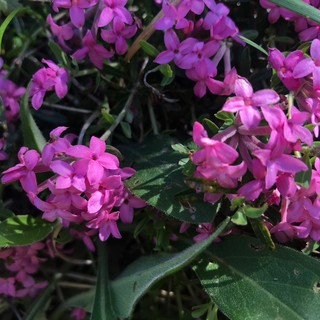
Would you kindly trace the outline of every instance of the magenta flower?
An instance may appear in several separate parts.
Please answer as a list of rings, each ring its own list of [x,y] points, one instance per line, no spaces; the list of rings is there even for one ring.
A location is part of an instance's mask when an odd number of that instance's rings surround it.
[[[209,64],[207,60],[203,60],[199,62],[198,62],[195,67],[186,71],[186,74],[188,78],[196,82],[196,84],[194,88],[194,91],[195,95],[201,98],[202,97],[206,94],[207,88],[211,91],[215,91],[216,85],[212,78],[217,75],[217,70],[215,66],[211,63],[210,62]]]
[[[261,90],[254,93],[251,84],[244,78],[238,78],[235,83],[235,91],[236,97],[233,97],[227,100],[223,107],[223,110],[229,112],[239,112],[240,117],[245,127],[249,129],[253,129],[257,127],[261,120],[261,116],[259,111],[257,108],[258,106],[271,105],[277,103],[280,99],[278,95],[275,91],[267,89]]]
[[[122,21],[122,20],[117,17],[113,20],[113,24],[112,29],[108,30],[103,30],[101,31],[101,35],[102,39],[108,43],[114,43],[115,45],[116,52],[120,55],[122,55],[127,51],[128,47],[126,40],[134,36],[137,30],[137,29],[136,25],[125,27],[125,25]]]
[[[104,59],[108,59],[112,57],[114,52],[106,50],[102,45],[98,44],[97,43],[92,34],[90,30],[88,30],[86,34],[83,38],[83,48],[80,49],[75,52],[71,57],[77,60],[83,60],[88,54],[91,61],[97,68],[102,69],[103,67],[103,63]]]
[[[276,70],[278,75],[280,79],[287,88],[294,91],[298,89],[302,84],[300,80],[295,78],[293,74],[295,68],[298,63],[304,59],[304,55],[302,51],[299,50],[292,52],[286,57],[276,48],[269,48],[269,61],[272,67]]]
[[[9,80],[4,78],[0,78],[0,96],[2,99],[3,104],[7,121],[10,122],[16,118],[18,116],[20,109],[19,101],[24,94],[26,90],[24,87],[17,87],[13,82]]]
[[[48,65],[49,68],[42,68],[33,75],[32,82],[29,95],[32,97],[32,106],[37,110],[41,107],[45,95],[47,91],[55,90],[57,96],[61,99],[65,97],[67,93],[68,89],[67,83],[69,78],[68,73],[66,69],[58,67],[55,63],[49,60],[42,59],[42,62]]]
[[[300,61],[299,62],[295,67],[293,72],[293,76],[298,79],[305,77],[310,74],[312,73],[313,77],[313,82],[314,90],[319,90],[320,88],[320,52],[319,54],[320,47],[320,40],[316,39],[312,41],[310,49],[311,58],[307,58]]]
[[[40,159],[40,155],[34,150],[29,150],[25,147],[23,147],[19,150],[18,157],[21,163],[3,172],[3,175],[1,180],[3,184],[13,182],[19,180],[24,190],[28,193],[32,193],[37,194],[37,183],[36,176],[34,170],[38,164]]]
[[[93,219],[88,223],[87,222],[87,227],[94,229],[99,229],[99,237],[101,241],[106,241],[110,236],[111,235],[119,240],[121,237],[117,224],[118,219],[119,221],[119,212],[115,212],[109,213],[105,211],[101,211],[97,218]]]
[[[155,29],[160,30],[166,30],[171,29],[174,25],[176,29],[182,29],[187,28],[189,24],[187,19],[185,19],[185,17],[189,11],[188,7],[180,6],[176,7],[172,4],[171,4],[166,1],[164,1],[162,5],[163,14],[164,16],[157,21],[154,26]]]
[[[182,57],[192,51],[193,47],[198,41],[194,38],[188,38],[180,43],[179,39],[176,33],[171,29],[164,32],[164,42],[167,49],[159,54],[154,61],[159,64],[165,64],[170,62],[173,60],[179,67],[179,63]]]
[[[181,2],[180,6],[183,7],[183,10],[187,10],[192,12],[196,14],[196,15],[200,15],[203,13],[205,6],[203,0],[185,0]]]
[[[105,6],[102,11],[98,22],[98,27],[102,27],[106,26],[116,17],[121,21],[130,25],[134,22],[130,13],[125,7],[127,0],[103,0]]]
[[[255,156],[261,161],[262,165],[266,168],[265,185],[266,189],[270,189],[275,183],[277,178],[280,173],[290,173],[294,174],[302,171],[306,171],[308,168],[302,161],[289,155],[282,153],[282,150],[279,150],[279,148],[275,148],[273,149],[262,149],[254,151],[253,154]],[[279,139],[278,143],[284,145],[283,139]]]
[[[70,50],[70,48],[66,45],[65,41],[69,40],[73,37],[74,33],[72,27],[68,25],[66,25],[60,26],[56,24],[51,15],[50,13],[47,17],[47,22],[50,26],[51,31],[53,35],[57,38],[57,40],[61,47],[65,50]]]
[[[70,17],[71,21],[75,27],[80,28],[84,25],[85,19],[84,9],[92,7],[96,5],[98,1],[99,0],[53,0],[53,9],[57,12],[58,12],[58,8],[65,8],[70,9]]]
[[[119,169],[119,161],[117,157],[111,154],[105,152],[106,146],[104,141],[96,137],[92,137],[90,141],[90,147],[82,146],[83,145],[72,146],[67,150],[66,154],[81,160],[79,160],[79,166],[82,165],[86,169],[87,175],[88,180],[91,185],[99,183],[102,179],[104,173],[104,169],[108,169],[115,170]]]

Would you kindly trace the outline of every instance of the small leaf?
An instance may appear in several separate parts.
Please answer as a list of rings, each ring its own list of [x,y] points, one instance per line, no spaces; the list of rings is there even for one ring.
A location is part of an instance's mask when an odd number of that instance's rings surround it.
[[[176,144],[171,145],[172,149],[177,152],[183,155],[189,155],[189,149],[187,147],[180,143]]]
[[[30,149],[34,149],[41,152],[43,148],[46,143],[46,140],[42,134],[35,121],[30,111],[28,101],[29,99],[30,83],[23,97],[20,110],[20,115],[24,140],[25,145]]]
[[[25,246],[40,241],[44,239],[52,232],[54,227],[54,223],[50,223],[40,218],[36,218],[26,215],[20,215],[5,220],[0,223],[0,247],[21,246]]]
[[[248,224],[247,219],[244,213],[240,210],[238,210],[233,216],[231,220],[234,224],[244,226],[242,225],[246,225]]]
[[[152,45],[146,41],[145,40],[141,40],[139,43],[141,47],[145,53],[152,57],[156,57],[159,53],[159,51]]]
[[[257,218],[251,219],[249,220],[251,224],[253,230],[255,234],[266,247],[274,251],[275,245],[272,239],[270,232],[262,218],[260,217],[261,218]]]
[[[215,116],[217,118],[224,121],[224,122],[228,124],[232,124],[234,123],[234,119],[235,119],[233,114],[229,112],[221,111],[220,111],[216,113]]]
[[[101,108],[101,113],[102,115],[104,120],[110,125],[112,125],[114,122],[115,121],[113,116],[104,108],[102,110]]]
[[[253,40],[255,40],[258,36],[259,34],[257,30],[251,29],[249,30],[243,30],[241,31],[242,35],[248,39]]]
[[[69,58],[65,53],[60,47],[59,45],[54,42],[50,41],[49,44],[49,46],[51,50],[55,56],[57,60],[61,63],[68,69],[72,68],[71,67],[71,62]]]
[[[202,316],[207,312],[209,308],[209,304],[203,304],[205,305],[201,305],[193,307],[193,312],[192,310],[191,316],[196,319],[197,319]]]
[[[257,218],[259,217],[267,210],[268,206],[267,204],[264,204],[262,207],[258,208],[253,207],[246,205],[240,209],[244,215],[250,218]]]
[[[120,124],[122,130],[124,135],[128,138],[131,139],[132,135],[131,128],[130,124],[124,121],[121,121]]]
[[[211,137],[217,133],[218,133],[219,129],[219,128],[215,123],[210,120],[206,118],[205,119],[204,118],[202,122],[204,126],[204,127],[208,133],[210,137]]]
[[[172,78],[173,74],[173,72],[169,64],[163,64],[165,65],[160,65],[159,69],[160,71],[165,77]]]

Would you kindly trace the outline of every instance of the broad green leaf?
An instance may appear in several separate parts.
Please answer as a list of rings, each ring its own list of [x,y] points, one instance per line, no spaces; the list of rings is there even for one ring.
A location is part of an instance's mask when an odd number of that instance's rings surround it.
[[[176,272],[186,266],[210,245],[214,239],[218,237],[223,232],[231,218],[227,218],[208,239],[193,245],[186,249],[178,253],[170,254],[159,254],[141,258],[129,265],[121,275],[112,282],[112,288],[113,304],[117,315],[121,318],[125,318],[130,317],[137,302],[147,291],[155,283],[165,277]]]
[[[152,45],[146,41],[145,40],[141,40],[139,43],[144,52],[151,56],[152,57],[156,57],[159,53],[159,51]]]
[[[189,151],[190,151],[187,147],[180,143],[176,144],[171,145],[172,149],[177,152],[184,155],[189,155]]]
[[[246,236],[232,235],[225,238],[221,243],[210,246],[203,258],[193,267],[207,293],[225,315],[231,320],[250,320],[281,319],[300,320],[304,319],[313,320],[319,319],[320,292],[319,283],[320,265],[319,261],[289,248],[277,245],[275,250],[269,250],[263,247],[259,240]]]
[[[110,286],[110,282],[108,272],[108,265],[107,250],[106,243],[99,241],[98,246],[98,272],[96,289],[91,317],[91,320],[116,320],[117,318],[114,310],[112,298],[112,294]]]
[[[45,289],[41,291],[37,298],[38,299],[34,299],[26,313],[24,320],[33,320],[38,319],[44,314],[45,310],[48,306],[48,303],[51,298],[52,300],[52,292],[54,291],[55,287],[54,281],[53,283],[52,281]]]
[[[121,121],[120,124],[122,131],[125,137],[126,137],[130,139],[131,139],[132,136],[131,127],[129,123],[124,121]]]
[[[164,136],[157,136],[143,144],[133,145],[120,150],[127,160],[137,171],[135,175],[129,180],[127,184],[132,193],[140,197],[148,203],[174,218],[192,223],[196,223],[211,222],[218,210],[218,206],[203,202],[203,194],[198,194],[194,191],[190,190],[184,181],[185,178],[178,163],[185,156],[178,154],[172,150],[170,140]],[[191,193],[187,196],[181,194],[189,189]]]
[[[29,97],[30,83],[23,97],[20,110],[20,115],[25,145],[30,149],[34,149],[40,152],[43,148],[46,143],[46,141],[40,130],[37,125],[30,111],[29,106],[28,99],[29,101]]]
[[[9,218],[1,222],[0,223],[0,247],[21,246],[25,246],[40,241],[44,239],[53,231],[54,225],[53,223],[50,223],[40,218],[36,218],[26,215],[22,215]]]
[[[320,23],[320,11],[314,7],[305,3],[301,0],[271,0],[269,1],[279,6],[290,10],[291,11],[298,13],[298,14],[314,21],[318,23]]]
[[[225,123],[229,124],[233,124],[234,120],[235,119],[233,114],[229,112],[224,111],[220,111],[216,113],[215,116],[217,118],[224,121]]]
[[[165,65],[160,65],[159,69],[160,71],[165,77],[172,78],[173,74],[173,72],[169,64],[163,64]]]

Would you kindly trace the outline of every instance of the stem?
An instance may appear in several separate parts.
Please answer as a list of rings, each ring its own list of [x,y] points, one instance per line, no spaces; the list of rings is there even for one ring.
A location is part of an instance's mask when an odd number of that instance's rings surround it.
[[[152,103],[150,97],[148,100],[148,108],[150,119],[151,122],[154,135],[158,135],[159,133],[158,127],[154,111]]]
[[[291,114],[294,101],[294,92],[292,91],[290,91],[288,95],[288,99],[287,97],[288,103],[288,111],[287,115],[288,119],[291,119],[292,115]]]
[[[101,140],[106,141],[113,132],[124,118],[128,110],[132,104],[133,99],[136,94],[138,90],[140,85],[140,81],[136,81],[135,85],[132,90],[126,102],[124,107],[121,111],[112,125],[100,138]],[[143,73],[146,67],[149,60],[150,59],[146,58],[142,66],[140,73],[140,75]]]
[[[54,251],[58,257],[59,257],[69,263],[77,265],[90,265],[94,262],[91,260],[81,260],[72,258],[65,255],[57,249],[56,245],[58,236],[63,227],[62,223],[61,225],[60,223],[55,229],[52,236],[52,243]]]

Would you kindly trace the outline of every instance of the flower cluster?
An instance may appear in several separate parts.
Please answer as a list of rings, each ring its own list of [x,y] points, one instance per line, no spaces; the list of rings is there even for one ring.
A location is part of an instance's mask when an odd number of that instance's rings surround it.
[[[72,21],[60,26],[56,24],[51,15],[48,16],[47,21],[50,26],[52,34],[54,35],[62,49],[70,53],[73,51],[72,57],[78,60],[82,60],[87,56],[97,68],[102,69],[104,60],[112,58],[114,54],[113,45],[117,54],[121,55],[125,54],[128,48],[126,40],[131,38],[135,35],[137,28],[131,14],[125,7],[127,0],[105,0],[101,1],[93,0],[81,0],[77,1],[65,0],[53,0],[53,8],[57,13],[60,8],[64,8],[69,9],[70,19]],[[79,37],[79,34],[82,35],[82,46],[74,51],[66,42]],[[107,49],[101,44],[97,42],[98,33],[101,28],[100,34],[103,41],[109,45],[109,49]],[[91,29],[86,27],[86,22],[93,17],[93,23]]]
[[[55,91],[56,95],[61,99],[65,97],[67,93],[68,89],[67,83],[69,78],[67,70],[58,66],[53,62],[49,60],[42,59],[42,62],[46,64],[49,67],[44,67],[38,70],[33,76],[29,94],[32,98],[31,102],[34,109],[38,110],[42,106],[44,97],[47,91]]]
[[[214,79],[217,74],[217,67],[221,60],[224,59],[225,75],[229,73],[231,69],[230,56],[230,44],[227,39],[232,38],[238,33],[238,29],[232,19],[228,15],[230,10],[222,3],[217,4],[213,1],[203,0],[181,0],[177,6],[167,1],[162,1],[163,16],[154,25],[155,29],[164,31],[164,42],[167,49],[162,52],[156,57],[155,62],[159,64],[165,64],[172,61],[181,69],[186,70],[186,74],[188,78],[196,82],[194,89],[195,96],[202,97],[206,94],[207,88],[211,93],[218,94],[224,94],[224,84]],[[180,38],[185,39],[180,42]]]
[[[265,202],[271,205],[280,206],[281,219],[274,226],[270,225],[271,233],[275,233],[278,240],[284,242],[296,237],[308,240],[320,240],[320,204],[319,197],[320,159],[312,154],[311,164],[314,169],[308,168],[306,162],[312,152],[314,136],[318,137],[318,125],[317,114],[319,99],[317,83],[317,49],[320,41],[316,39],[311,43],[311,58],[305,58],[302,52],[298,51],[292,53],[285,57],[276,49],[270,49],[269,61],[276,70],[280,79],[292,91],[289,96],[280,98],[275,91],[267,89],[254,92],[249,82],[240,76],[235,77],[233,92],[237,95],[228,99],[222,108],[223,112],[235,113],[233,124],[210,138],[202,125],[196,122],[193,131],[193,138],[199,149],[192,156],[192,161],[196,164],[195,179],[203,180],[212,182],[212,190],[205,194],[205,200],[214,203],[226,195],[230,201],[238,197],[243,197],[248,204]],[[310,171],[309,187],[299,181],[299,173]],[[293,98],[292,94],[296,99],[298,107],[293,106]],[[305,127],[306,124],[314,126],[313,133],[311,128]],[[305,155],[302,161],[301,152]]]
[[[8,183],[19,180],[33,205],[43,212],[42,217],[49,221],[59,220],[65,228],[71,226],[71,233],[76,237],[81,238],[90,250],[95,250],[90,237],[98,233],[101,240],[106,241],[110,235],[116,238],[121,238],[117,224],[120,219],[124,223],[131,223],[133,219],[133,209],[143,207],[145,203],[131,195],[122,181],[129,178],[136,172],[130,168],[120,168],[118,158],[112,154],[106,152],[106,143],[97,137],[91,138],[89,147],[81,145],[70,145],[74,135],[60,136],[68,128],[64,127],[58,127],[51,132],[51,140],[47,143],[42,152],[42,157],[36,150],[29,150],[25,147],[21,147],[18,156],[21,163],[3,172],[2,183]],[[38,185],[36,175],[44,172],[51,173],[51,177]],[[77,226],[83,224],[83,229]]]
[[[0,250],[0,261],[2,260],[5,271],[2,271],[0,279],[0,296],[3,295],[9,297],[16,297],[20,298],[28,296],[33,297],[37,294],[39,290],[47,286],[47,281],[38,282],[33,278],[39,271],[42,263],[47,260],[44,257],[47,250],[47,244],[38,242],[28,246],[14,247]]]
[[[7,78],[7,72],[2,69],[4,62],[2,58],[0,58],[0,97],[1,97],[4,109],[6,120],[9,123],[16,119],[19,113],[20,109],[19,101],[24,94],[26,90],[24,87],[19,87],[13,82]]]
[[[270,23],[276,23],[281,17],[286,20],[294,22],[295,26],[295,30],[298,34],[301,41],[309,41],[320,37],[320,25],[317,23],[287,9],[280,7],[273,3],[267,0],[260,0],[260,4],[263,8],[267,9],[269,13],[268,15],[268,19]],[[300,0],[302,1],[318,9],[319,9],[320,5],[320,0]]]

